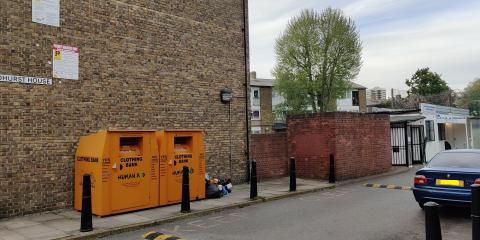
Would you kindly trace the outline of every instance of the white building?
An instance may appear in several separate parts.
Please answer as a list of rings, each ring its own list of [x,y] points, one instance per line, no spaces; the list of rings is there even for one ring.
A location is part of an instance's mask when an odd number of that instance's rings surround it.
[[[470,133],[470,138],[471,148],[474,149],[480,149],[480,118],[478,117],[470,117],[467,122],[467,126],[469,130],[468,130],[471,134]]]
[[[392,160],[394,165],[402,165],[407,163],[406,158],[410,164],[420,161],[428,161],[438,153],[447,149],[480,149],[480,119],[470,117],[468,109],[464,109],[427,104],[420,104],[420,111],[400,114],[391,114],[392,130]]]
[[[337,111],[344,112],[360,112],[365,113],[367,109],[366,108],[367,103],[366,94],[366,90],[367,88],[361,85],[354,83],[352,83],[352,87],[350,90],[346,91],[345,96],[342,98],[337,99],[336,102]]]
[[[429,160],[439,152],[445,150],[450,145],[451,149],[465,149],[472,148],[470,133],[468,132],[467,122],[469,118],[469,110],[428,104],[421,104],[421,114],[426,118],[419,123],[425,125],[425,134],[427,142],[426,147],[426,159]]]
[[[272,95],[273,79],[261,79],[256,77],[256,72],[251,72],[250,90],[251,124],[251,130],[252,134],[268,133],[272,131],[272,123],[273,125],[272,116]]]
[[[368,105],[372,104],[376,104],[381,103],[381,102],[386,100],[387,98],[386,93],[386,89],[385,89],[378,87],[374,87],[376,88],[368,89],[366,92],[367,103]]]

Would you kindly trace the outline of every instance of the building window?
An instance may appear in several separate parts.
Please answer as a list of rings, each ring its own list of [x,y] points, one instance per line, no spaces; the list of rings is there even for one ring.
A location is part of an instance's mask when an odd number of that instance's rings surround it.
[[[261,127],[252,127],[251,129],[251,133],[254,134],[261,134]]]
[[[426,135],[427,141],[435,141],[435,136],[434,121],[430,120],[426,120],[425,122],[426,126]]]
[[[258,110],[253,110],[252,113],[252,120],[260,120],[260,111]]]
[[[359,91],[352,91],[352,106],[359,106]]]
[[[253,95],[255,99],[258,99],[259,97],[259,90],[254,90],[254,94]]]
[[[445,123],[439,123],[438,126],[438,130],[439,140],[446,140],[445,125]]]
[[[251,89],[251,93],[252,105],[255,106],[260,106],[260,89],[258,88],[253,88]]]

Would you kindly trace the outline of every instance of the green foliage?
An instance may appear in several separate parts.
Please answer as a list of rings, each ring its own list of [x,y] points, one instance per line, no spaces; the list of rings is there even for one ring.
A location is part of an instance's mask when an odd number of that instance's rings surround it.
[[[475,116],[480,116],[480,78],[479,78],[470,83],[469,84],[464,90],[463,96],[459,101],[459,106],[469,109],[471,114]]]
[[[406,80],[406,86],[410,87],[409,94],[424,96],[436,95],[450,90],[447,84],[441,77],[438,73],[433,72],[427,67],[423,68],[417,70],[415,74],[409,79]]]
[[[383,101],[378,104],[375,105],[375,107],[382,108],[391,108],[392,106],[392,99],[387,99]]]
[[[275,86],[276,90],[286,101],[278,107],[277,111],[293,114],[308,112],[320,112],[334,110],[334,101],[343,95],[350,88],[351,80],[357,76],[361,66],[361,42],[353,20],[345,16],[341,10],[329,8],[320,13],[311,10],[305,10],[291,20],[282,36],[277,40],[275,48],[277,63],[274,69],[274,74],[276,79]]]

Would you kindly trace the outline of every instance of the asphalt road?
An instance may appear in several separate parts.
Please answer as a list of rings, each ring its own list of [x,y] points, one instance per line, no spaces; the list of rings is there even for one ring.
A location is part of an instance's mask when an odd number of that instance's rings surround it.
[[[192,240],[256,239],[297,240],[325,239],[332,240],[364,240],[383,239],[387,240],[402,239],[408,240],[425,239],[424,226],[424,213],[418,206],[413,197],[411,191],[371,188],[363,187],[363,183],[345,185],[332,190],[321,192],[255,205],[241,209],[236,209],[215,214],[135,231],[109,237],[104,239],[141,239],[141,235],[150,231],[157,231],[175,235]],[[440,212],[443,236],[444,240],[465,239],[471,239],[471,224],[468,210],[455,208],[442,208]],[[391,184],[411,186],[415,168],[407,173],[394,176],[369,180],[368,183]]]

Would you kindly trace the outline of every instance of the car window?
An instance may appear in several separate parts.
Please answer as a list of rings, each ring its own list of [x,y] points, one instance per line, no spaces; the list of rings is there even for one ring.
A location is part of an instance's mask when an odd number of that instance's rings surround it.
[[[462,168],[480,168],[480,153],[455,152],[438,153],[428,164],[428,167],[441,167]]]

